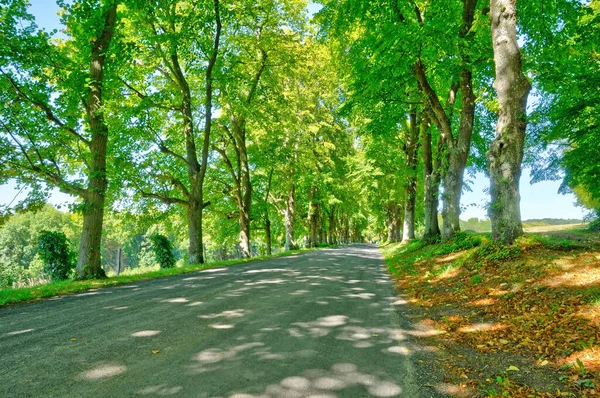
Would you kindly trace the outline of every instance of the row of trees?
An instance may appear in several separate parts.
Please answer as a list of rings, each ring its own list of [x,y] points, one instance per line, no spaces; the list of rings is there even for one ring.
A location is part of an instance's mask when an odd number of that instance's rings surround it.
[[[238,230],[241,257],[251,256],[251,230],[264,230],[267,252],[271,252],[271,221],[276,211],[284,218],[285,249],[296,246],[298,219],[306,220],[308,247],[323,241],[359,239],[361,227],[357,221],[360,204],[346,199],[355,197],[356,186],[342,183],[348,170],[346,158],[355,150],[346,125],[335,113],[343,96],[326,46],[316,42],[309,25],[305,2],[297,0],[248,2],[190,1],[81,0],[61,3],[64,30],[59,34],[38,29],[27,9],[27,1],[2,1],[1,36],[6,39],[0,50],[0,152],[3,180],[12,179],[31,188],[29,200],[40,202],[46,187],[55,187],[80,199],[76,208],[83,216],[77,268],[79,278],[97,278],[105,275],[100,263],[105,212],[129,209],[138,214],[185,213],[189,263],[204,263],[205,234],[203,228],[209,222],[212,243],[231,239],[231,230]],[[238,220],[234,228],[229,220]]]
[[[83,217],[77,266],[79,278],[103,277],[101,248],[107,211],[127,219],[140,217],[178,225],[178,236],[186,236],[188,263],[203,263],[207,246],[214,251],[237,245],[241,256],[249,257],[258,233],[268,255],[274,240],[289,251],[303,235],[307,245],[359,240],[363,237],[409,241],[420,227],[426,239],[450,239],[460,228],[461,197],[467,167],[488,172],[491,181],[489,214],[494,238],[508,244],[522,233],[518,189],[523,159],[536,168],[536,178],[551,178],[553,170],[566,169],[565,189],[572,188],[593,205],[600,199],[597,189],[597,94],[590,83],[598,79],[599,1],[560,0],[549,5],[536,2],[520,3],[517,20],[516,0],[376,1],[326,0],[313,25],[303,0],[261,0],[257,1],[91,0],[60,1],[63,32],[48,32],[37,27],[24,0],[0,0],[0,143],[1,181],[14,180],[30,189],[27,204],[43,202],[45,189],[55,187],[78,198],[76,209]],[[533,83],[537,107],[527,110],[527,103]],[[534,132],[526,136],[528,113]]]
[[[560,178],[566,169],[564,189],[580,192],[580,200],[597,209],[598,192],[597,153],[592,147],[598,138],[596,90],[589,84],[600,76],[598,30],[600,17],[598,0],[587,2],[563,0],[548,5],[544,2],[519,2],[519,17],[516,0],[405,1],[387,0],[364,2],[334,0],[325,2],[319,18],[324,28],[322,35],[334,46],[338,60],[343,60],[349,88],[343,110],[357,128],[362,139],[365,161],[358,169],[366,195],[370,195],[371,212],[387,225],[388,240],[414,238],[415,210],[425,238],[448,240],[460,229],[461,193],[468,188],[464,180],[465,170],[484,171],[490,178],[490,201],[488,209],[494,239],[510,245],[522,232],[519,185],[523,160],[535,170],[535,181]],[[437,222],[440,198],[442,223]],[[529,120],[534,122],[525,135]],[[530,99],[532,87],[535,95]]]

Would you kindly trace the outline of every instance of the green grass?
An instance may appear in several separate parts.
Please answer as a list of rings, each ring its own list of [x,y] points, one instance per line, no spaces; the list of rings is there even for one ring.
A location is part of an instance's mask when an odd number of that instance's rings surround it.
[[[251,262],[288,256],[311,251],[318,250],[321,248],[313,248],[296,250],[280,253],[270,256],[255,257],[248,259],[239,259],[223,261],[206,264],[187,265],[187,266],[171,268],[137,274],[115,276],[100,280],[90,280],[76,281],[70,280],[53,282],[32,287],[22,288],[12,288],[0,289],[0,306],[17,303],[26,302],[62,295],[78,293],[93,289],[127,284],[140,281],[167,277],[204,270],[224,267]]]

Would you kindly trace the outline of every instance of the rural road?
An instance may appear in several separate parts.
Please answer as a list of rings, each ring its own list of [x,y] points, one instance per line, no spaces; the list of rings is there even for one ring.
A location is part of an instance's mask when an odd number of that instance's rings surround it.
[[[311,252],[297,255],[100,290],[23,305],[0,308],[0,397],[128,397],[281,398],[434,397],[445,396],[433,369],[440,354],[422,338],[435,333],[406,316],[407,303],[397,295],[377,248],[372,245],[355,245]]]

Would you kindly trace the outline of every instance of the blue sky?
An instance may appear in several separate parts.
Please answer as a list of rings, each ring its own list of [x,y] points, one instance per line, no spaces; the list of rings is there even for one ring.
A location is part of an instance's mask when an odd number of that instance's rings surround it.
[[[585,212],[575,205],[576,200],[574,195],[558,195],[559,181],[552,181],[537,183],[533,185],[529,184],[530,179],[528,170],[524,170],[521,180],[521,211],[523,219],[554,218],[582,218]],[[485,191],[489,186],[489,181],[485,175],[478,173],[474,178],[466,177],[472,180],[471,188],[472,192],[463,193],[462,204],[466,209],[460,217],[465,220],[472,217],[486,218],[485,204],[489,201],[489,197]],[[31,0],[30,10],[35,17],[38,25],[47,30],[60,29],[60,23],[57,14],[58,8],[54,0]],[[14,199],[18,192],[13,183],[0,186],[0,205],[6,205]],[[50,202],[56,205],[72,201],[69,196],[54,190],[51,197]],[[311,4],[308,11],[313,13],[319,10],[320,5]],[[22,198],[25,193],[21,193],[16,199]]]

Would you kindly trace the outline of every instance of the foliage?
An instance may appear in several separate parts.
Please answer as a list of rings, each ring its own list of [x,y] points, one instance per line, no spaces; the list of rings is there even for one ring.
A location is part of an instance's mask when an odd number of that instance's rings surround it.
[[[481,237],[472,234],[467,232],[457,232],[453,237],[451,241],[440,245],[437,249],[436,253],[440,255],[448,254],[465,250],[473,248],[481,245],[482,241]]]
[[[599,384],[598,371],[598,329],[595,322],[599,317],[596,257],[600,254],[600,242],[597,234],[581,233],[590,236],[592,240],[589,245],[582,245],[578,235],[572,240],[568,238],[572,232],[567,229],[549,235],[526,235],[508,247],[487,241],[476,249],[459,252],[450,256],[437,254],[434,246],[390,244],[382,248],[382,252],[407,300],[420,311],[425,312],[430,326],[439,333],[437,342],[445,347],[452,359],[447,363],[450,375],[473,389],[468,396],[476,396],[480,389],[498,393],[494,386],[501,387],[503,396],[554,396],[556,390],[547,388],[547,376],[554,374],[556,379],[565,382],[560,385],[561,394],[565,396],[595,396]],[[511,380],[519,371],[528,377],[515,377],[518,383]],[[466,349],[474,351],[476,355],[464,355]],[[567,245],[572,248],[567,254],[562,248]]]
[[[69,278],[75,265],[73,253],[70,248],[70,243],[65,234],[61,232],[45,231],[41,231],[38,239],[38,253],[44,264],[44,271],[51,276],[52,280],[64,280]]]
[[[73,243],[71,250],[77,247],[80,229],[77,217],[67,213],[63,213],[48,205],[37,211],[28,211],[9,216],[6,222],[0,229],[0,287],[9,287],[16,283],[21,284],[27,284],[43,277],[43,269],[34,263],[36,254],[38,250],[38,238],[41,231],[46,230],[59,231],[65,233],[69,241]]]
[[[170,268],[174,267],[176,262],[175,258],[173,254],[173,247],[171,242],[166,236],[159,234],[154,234],[149,237],[152,244],[152,249],[154,253],[156,260],[159,264],[161,268]]]
[[[465,260],[464,265],[469,269],[474,270],[486,266],[498,266],[504,263],[516,259],[522,250],[518,247],[506,246],[493,240],[482,245],[476,250]]]

